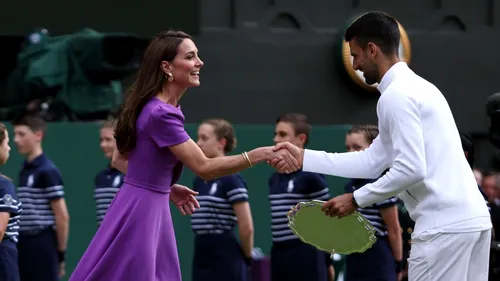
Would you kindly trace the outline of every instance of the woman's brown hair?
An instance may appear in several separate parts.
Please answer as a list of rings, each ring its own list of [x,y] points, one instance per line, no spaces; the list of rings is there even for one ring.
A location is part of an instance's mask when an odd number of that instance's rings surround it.
[[[363,134],[366,140],[370,145],[377,136],[378,136],[379,132],[378,127],[377,125],[367,124],[363,124],[361,125],[355,125],[351,127],[347,134],[358,133],[359,133]]]
[[[226,143],[224,147],[224,152],[227,153],[232,151],[236,146],[237,141],[235,135],[233,127],[227,120],[221,119],[207,119],[202,122],[202,124],[207,124],[213,126],[214,133],[217,138],[217,140],[226,139]]]
[[[119,117],[116,125],[115,136],[118,151],[123,154],[131,151],[136,146],[136,121],[142,109],[149,99],[161,91],[163,83],[167,81],[165,74],[160,67],[162,61],[166,61],[170,62],[176,57],[178,47],[184,39],[192,39],[189,35],[180,31],[164,31],[155,36],[146,49],[135,81],[129,91],[121,108]]]
[[[2,123],[0,121],[0,145],[5,140],[6,136],[7,130],[6,126]]]
[[[0,144],[3,143],[6,138],[7,129],[5,125],[4,124],[0,122]],[[7,178],[5,179],[11,180],[10,178],[0,173],[0,177]]]

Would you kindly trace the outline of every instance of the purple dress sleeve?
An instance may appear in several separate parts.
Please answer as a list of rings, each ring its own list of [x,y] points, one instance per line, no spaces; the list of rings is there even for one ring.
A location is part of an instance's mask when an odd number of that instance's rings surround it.
[[[184,117],[181,110],[170,105],[165,104],[154,108],[150,116],[150,136],[159,148],[164,148],[183,143],[190,139],[184,127]]]

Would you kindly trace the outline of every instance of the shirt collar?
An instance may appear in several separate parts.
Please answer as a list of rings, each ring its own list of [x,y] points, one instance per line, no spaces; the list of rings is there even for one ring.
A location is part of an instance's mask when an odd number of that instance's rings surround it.
[[[105,168],[106,174],[112,174],[118,172],[119,172],[116,168],[111,165],[111,163],[109,163],[106,168],[106,170]]]
[[[284,177],[292,177],[297,175],[301,173],[302,172],[302,168],[301,168],[296,171],[289,173],[281,173],[276,171],[275,173],[276,173],[281,176]]]
[[[403,71],[409,70],[408,65],[404,62],[400,61],[393,65],[384,75],[381,80],[381,81],[377,87],[378,91],[382,94],[392,82],[394,80],[398,73],[405,72]]]
[[[41,165],[46,161],[46,158],[43,152],[42,154],[37,157],[30,162],[24,161],[24,167],[27,168],[31,167],[35,168]]]

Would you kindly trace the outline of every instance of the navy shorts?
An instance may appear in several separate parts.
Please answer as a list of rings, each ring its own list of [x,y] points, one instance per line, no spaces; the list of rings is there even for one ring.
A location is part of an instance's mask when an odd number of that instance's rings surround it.
[[[397,277],[394,258],[387,238],[381,237],[377,237],[377,240],[373,246],[363,253],[357,253],[351,254],[346,257],[346,281],[364,281],[368,280],[373,281],[396,281]]]
[[[54,230],[50,229],[46,229],[33,234],[20,233],[18,243],[19,263],[19,269],[21,281],[59,281],[59,264],[57,252],[57,238]]]
[[[3,240],[0,244],[0,281],[20,281],[19,271],[18,264],[18,253],[16,244],[10,240]]]
[[[241,247],[234,236],[233,232],[228,232],[221,234],[216,234],[196,235],[195,240],[195,246],[194,257],[192,267],[192,281],[249,281],[249,275],[248,268],[244,260]]]
[[[325,252],[319,251],[314,247],[304,243],[297,239],[275,243],[273,243],[271,250],[271,281],[303,281],[307,280],[322,281],[327,281],[327,259],[329,255]]]

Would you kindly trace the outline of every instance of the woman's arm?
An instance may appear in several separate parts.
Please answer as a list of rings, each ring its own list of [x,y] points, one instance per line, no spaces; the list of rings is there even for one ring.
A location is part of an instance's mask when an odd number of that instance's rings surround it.
[[[239,237],[241,242],[241,246],[244,254],[246,258],[252,258],[252,250],[254,246],[254,233],[253,222],[250,208],[249,204],[246,200],[245,202],[239,202],[233,205],[233,209],[237,218],[238,222]]]
[[[399,262],[403,260],[402,247],[402,243],[401,227],[399,221],[397,205],[394,205],[389,207],[381,209],[380,210],[381,215],[386,226],[388,233],[388,238],[391,249],[395,260]]]
[[[127,173],[128,165],[128,155],[124,154],[122,154],[117,150],[119,149],[115,149],[112,158],[111,165],[125,175]]]
[[[10,213],[6,212],[0,212],[0,242],[2,241],[6,231],[8,224],[8,222],[10,218]]]
[[[209,180],[236,173],[249,167],[267,160],[271,160],[276,158],[285,160],[280,162],[284,165],[288,165],[289,169],[286,169],[285,172],[292,172],[300,168],[297,160],[286,150],[273,151],[273,147],[263,147],[257,148],[248,152],[248,161],[244,154],[212,158],[207,158],[195,142],[191,139],[180,144],[174,145],[169,147],[173,154],[196,174],[205,180]]]

